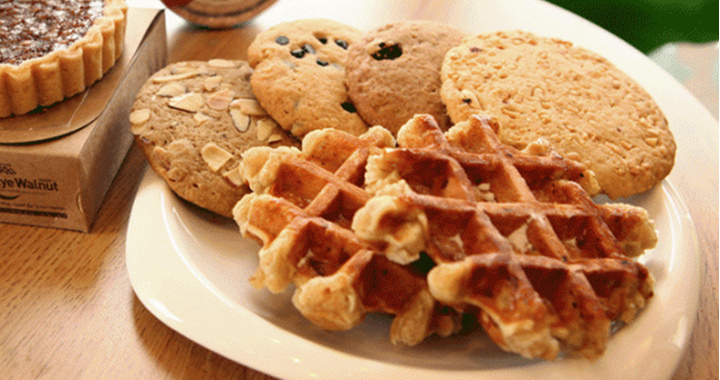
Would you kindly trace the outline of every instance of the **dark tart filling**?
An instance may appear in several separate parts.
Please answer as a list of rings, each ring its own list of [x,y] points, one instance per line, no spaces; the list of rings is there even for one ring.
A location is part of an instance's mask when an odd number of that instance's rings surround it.
[[[128,7],[124,0],[0,0],[0,90],[0,117],[25,114],[41,106],[49,106],[81,92],[98,80],[115,65],[122,52],[124,42]]]
[[[52,51],[69,47],[72,43],[83,37],[95,20],[103,14],[103,0],[77,0],[73,1],[53,0],[18,0],[0,2],[0,34],[3,38],[3,43],[0,47],[0,63],[19,64],[27,60],[44,56]]]

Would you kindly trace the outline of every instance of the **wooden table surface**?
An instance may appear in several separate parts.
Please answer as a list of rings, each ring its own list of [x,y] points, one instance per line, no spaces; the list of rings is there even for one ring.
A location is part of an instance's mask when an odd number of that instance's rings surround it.
[[[217,378],[264,379],[268,376],[218,355],[187,339],[158,320],[136,298],[125,268],[125,240],[132,203],[147,165],[139,150],[133,147],[128,154],[106,198],[91,232],[85,233],[0,223],[0,378],[94,379]],[[716,123],[696,133],[697,143],[690,156],[683,159],[709,165],[702,179],[679,180],[675,185],[696,224],[702,267],[702,284],[699,308],[689,346],[676,371],[674,379],[718,379],[718,161],[717,141],[718,127]],[[174,14],[167,13],[169,62],[192,59],[241,58],[254,35],[265,26],[255,23],[231,30],[213,31],[189,27]],[[395,15],[418,18],[439,18],[438,1],[406,1],[402,7],[395,0],[377,4],[394,4]],[[161,7],[158,1],[127,1],[131,5]],[[273,7],[292,9],[298,1],[285,0]]]

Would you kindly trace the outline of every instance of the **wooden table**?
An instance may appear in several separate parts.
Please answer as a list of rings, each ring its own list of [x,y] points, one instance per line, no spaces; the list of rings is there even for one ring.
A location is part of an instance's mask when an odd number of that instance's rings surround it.
[[[170,378],[219,378],[264,379],[268,376],[229,360],[198,345],[167,327],[147,311],[134,294],[125,269],[125,239],[131,207],[140,181],[147,166],[139,150],[132,147],[108,194],[90,234],[0,223],[0,373],[2,378],[41,378],[56,379],[79,378],[127,379]],[[675,183],[696,224],[702,261],[702,286],[699,310],[689,346],[675,374],[676,379],[701,379],[718,378],[718,158],[717,144],[718,126],[716,122],[697,134],[698,142],[708,138],[711,143],[698,143],[690,158],[709,166],[703,178]],[[218,57],[243,58],[245,50],[260,26],[251,24],[239,29],[213,31],[190,28],[174,15],[167,13],[169,61]],[[440,1],[407,1],[393,9],[399,15],[418,18],[437,18]],[[274,7],[291,7],[300,1],[279,1]],[[136,1],[134,5],[160,7],[160,2]],[[717,91],[712,96],[717,104]]]

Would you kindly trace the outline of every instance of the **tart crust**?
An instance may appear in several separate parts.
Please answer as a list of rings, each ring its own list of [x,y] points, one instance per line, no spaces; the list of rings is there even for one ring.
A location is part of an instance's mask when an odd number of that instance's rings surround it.
[[[124,0],[104,0],[102,15],[95,20],[83,37],[75,41],[67,48],[53,51],[43,56],[25,61],[18,65],[10,64],[0,64],[0,117],[25,114],[41,106],[48,106],[81,92],[98,80],[115,65],[123,50],[127,13],[128,7]]]

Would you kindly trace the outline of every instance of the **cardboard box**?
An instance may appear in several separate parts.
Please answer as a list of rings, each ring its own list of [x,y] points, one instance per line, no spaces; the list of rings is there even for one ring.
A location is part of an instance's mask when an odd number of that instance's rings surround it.
[[[128,12],[124,51],[116,64],[103,78],[84,93],[63,102],[43,113],[3,121],[6,125],[14,123],[12,128],[0,129],[0,140],[5,139],[0,146],[0,222],[50,227],[88,232],[107,192],[133,141],[128,115],[138,90],[151,74],[165,66],[167,57],[165,17],[163,10],[130,8]],[[42,128],[58,117],[66,119],[59,124]]]

